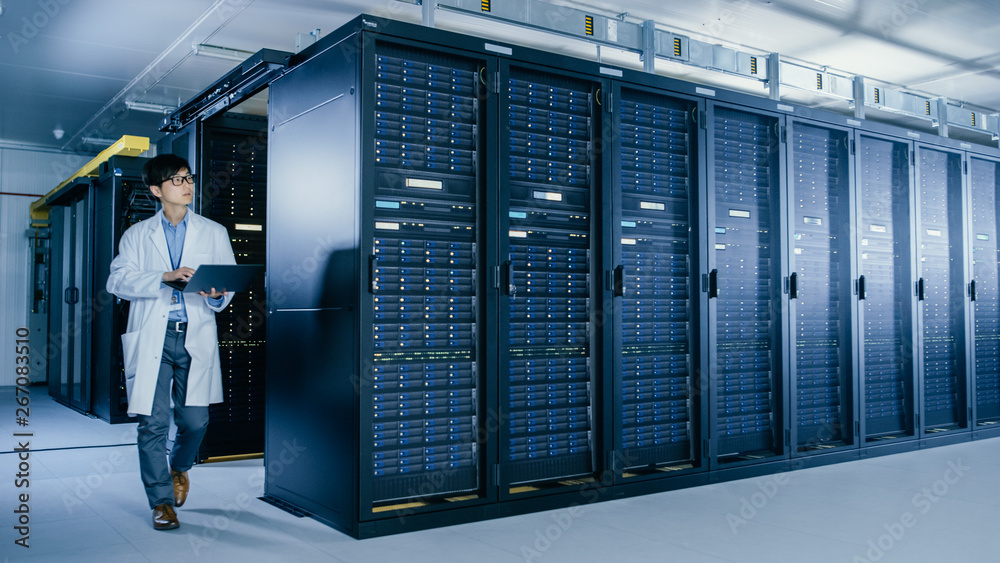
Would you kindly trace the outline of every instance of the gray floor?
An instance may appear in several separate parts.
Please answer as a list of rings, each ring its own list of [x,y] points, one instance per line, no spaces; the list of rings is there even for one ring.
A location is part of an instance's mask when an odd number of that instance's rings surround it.
[[[134,424],[112,426],[76,413],[51,401],[41,388],[33,388],[29,427],[16,427],[12,389],[0,389],[0,513],[0,556],[5,561],[157,561],[167,557],[174,561],[446,562],[741,562],[1000,562],[1000,530],[995,519],[1000,509],[1000,440],[982,441],[647,496],[394,536],[358,541],[308,518],[297,518],[256,499],[263,493],[261,459],[200,465],[191,470],[192,488],[188,503],[178,511],[182,527],[170,532],[154,532],[138,475]],[[30,488],[15,487],[18,464],[15,432],[31,430]],[[29,549],[15,545],[18,494],[29,492]]]

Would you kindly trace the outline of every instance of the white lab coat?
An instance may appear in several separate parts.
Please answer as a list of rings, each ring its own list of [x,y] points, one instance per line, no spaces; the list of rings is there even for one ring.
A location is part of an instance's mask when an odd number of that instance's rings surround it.
[[[130,302],[127,331],[122,336],[123,355],[129,415],[150,415],[166,332],[172,289],[162,283],[162,273],[173,270],[163,228],[161,210],[152,217],[129,228],[123,235],[119,244],[119,253],[112,262],[106,288],[108,292]],[[186,405],[201,406],[222,402],[223,393],[215,313],[225,308],[234,296],[230,291],[219,308],[210,306],[206,298],[195,294],[185,294],[185,307],[188,319],[185,347],[191,358],[187,384]],[[203,264],[236,264],[227,229],[190,211],[180,265],[196,269]]]

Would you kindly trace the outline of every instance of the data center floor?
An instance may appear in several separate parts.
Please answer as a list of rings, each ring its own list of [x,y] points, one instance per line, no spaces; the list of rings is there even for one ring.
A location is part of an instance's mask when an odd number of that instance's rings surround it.
[[[985,440],[645,496],[400,535],[358,541],[307,517],[301,519],[257,499],[263,494],[263,460],[257,459],[197,465],[191,472],[192,489],[186,505],[178,510],[181,528],[166,532],[154,532],[139,477],[135,443],[135,424],[111,425],[82,415],[52,401],[41,387],[32,387],[29,426],[16,425],[14,388],[0,388],[0,507],[0,556],[10,561],[154,561],[166,558],[191,561],[429,562],[650,562],[867,562],[994,561],[1000,549],[995,517],[1000,507],[1000,441]],[[28,494],[28,549],[17,544],[21,494]],[[27,487],[18,476],[24,445],[28,450]]]

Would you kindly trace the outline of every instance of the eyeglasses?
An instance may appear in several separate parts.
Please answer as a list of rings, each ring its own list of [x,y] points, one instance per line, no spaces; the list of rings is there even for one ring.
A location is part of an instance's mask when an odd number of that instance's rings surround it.
[[[183,176],[177,175],[168,178],[174,186],[180,186],[185,183],[194,184],[196,180],[195,175],[189,175]]]

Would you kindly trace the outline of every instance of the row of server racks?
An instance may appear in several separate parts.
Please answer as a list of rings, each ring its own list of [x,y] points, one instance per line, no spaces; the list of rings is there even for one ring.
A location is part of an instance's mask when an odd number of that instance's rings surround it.
[[[120,337],[126,330],[128,305],[106,292],[105,288],[112,260],[117,253],[118,242],[125,229],[156,213],[156,202],[142,181],[141,168],[147,159],[115,155],[100,165],[96,178],[86,177],[72,182],[48,198],[50,226],[50,256],[48,269],[35,269],[35,275],[48,278],[36,281],[42,289],[35,297],[36,309],[46,313],[46,363],[49,394],[63,404],[111,423],[135,422],[128,415]]]
[[[120,339],[127,326],[128,303],[106,293],[105,286],[121,235],[131,226],[156,214],[158,203],[141,179],[145,158],[114,156],[101,165],[98,177],[79,179],[50,197],[51,255],[47,342],[48,384],[50,395],[70,407],[112,423],[136,422],[128,413]],[[267,156],[266,119],[233,113],[198,122],[160,140],[159,152],[173,152],[188,159],[199,179],[194,211],[227,227],[238,263],[264,264]],[[237,295],[225,310],[217,314],[224,395],[224,402],[210,406],[210,425],[197,456],[199,461],[238,455],[259,454],[264,450],[264,388],[266,312],[261,279],[248,291]]]
[[[368,16],[362,16],[291,59],[290,70],[269,85],[267,496],[360,538],[675,488],[992,436],[999,420],[997,195],[1000,153],[989,148],[753,97]]]

